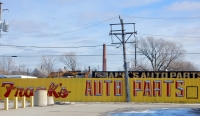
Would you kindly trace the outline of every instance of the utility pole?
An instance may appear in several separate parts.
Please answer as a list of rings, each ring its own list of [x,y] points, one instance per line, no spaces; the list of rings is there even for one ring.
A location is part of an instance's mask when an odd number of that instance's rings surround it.
[[[136,51],[137,53],[136,49],[137,45],[136,43],[136,39],[135,42],[135,72],[136,70],[137,65],[136,67],[137,62],[136,53],[137,55]]]
[[[0,1],[0,20],[1,22],[2,14],[2,3]]]
[[[2,4],[4,3],[0,2],[0,39],[1,37],[2,25]]]
[[[1,37],[1,33],[2,29],[4,32],[8,32],[8,30],[9,24],[5,22],[5,19],[3,23],[2,22],[2,12],[6,10],[8,11],[8,9],[2,9],[2,4],[4,3],[0,2],[0,38]]]
[[[110,34],[112,38],[112,35],[116,36],[120,41],[120,43],[111,43],[114,44],[122,44],[123,46],[123,52],[124,66],[125,80],[126,96],[126,102],[130,102],[130,98],[129,83],[128,71],[127,67],[126,54],[126,43],[136,43],[134,42],[128,42],[128,40],[134,33],[134,35],[138,33],[135,30],[135,23],[123,23],[123,19],[120,18],[120,17],[119,15],[120,22],[120,24],[110,24],[111,28]],[[125,32],[124,25],[133,25],[134,29],[134,32]],[[117,25],[121,25],[121,30],[112,30],[112,27]],[[130,36],[126,39],[125,40],[125,35],[129,35]],[[117,36],[120,35],[121,35],[121,40],[120,37]]]

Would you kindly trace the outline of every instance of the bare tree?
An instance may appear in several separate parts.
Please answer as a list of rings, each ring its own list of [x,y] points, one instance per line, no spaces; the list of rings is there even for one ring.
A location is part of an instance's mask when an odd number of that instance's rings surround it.
[[[60,61],[70,69],[73,71],[77,70],[78,68],[78,61],[77,56],[75,52],[70,52],[66,53],[62,56],[60,57]]]
[[[4,57],[0,58],[0,70],[6,71],[6,72],[10,73],[15,67],[15,61],[11,58],[13,57]]]
[[[139,71],[146,71],[150,70],[150,66],[151,67],[149,63],[147,62],[149,61],[144,58],[140,58],[140,60],[137,60],[137,63],[136,68],[133,63],[130,70]],[[135,58],[134,60],[131,61],[135,62]]]
[[[18,64],[20,65],[16,65],[15,68],[11,73],[13,75],[29,75],[31,70],[29,68],[28,70],[28,66],[27,68],[25,64]]]
[[[9,73],[3,70],[0,70],[0,74],[3,75],[8,75]]]
[[[137,47],[140,53],[141,53],[147,58],[151,65],[151,69],[155,71],[157,71],[162,70],[160,69],[164,67],[167,68],[170,64],[171,62],[176,60],[176,59],[184,57],[185,50],[183,50],[182,45],[177,43],[177,44],[172,42],[161,39],[155,39],[152,37],[147,37],[146,39],[142,38],[140,38],[138,42]]]
[[[55,57],[49,56],[42,56],[40,64],[41,68],[41,70],[45,72],[49,75],[54,69],[55,64],[57,63],[57,59]]]
[[[20,64],[18,67],[19,71],[24,72],[26,72],[26,65],[24,64]]]
[[[192,63],[188,61],[181,59],[183,60],[178,60],[174,61],[171,63],[170,64],[168,68],[168,70],[179,71],[197,71],[200,69]]]

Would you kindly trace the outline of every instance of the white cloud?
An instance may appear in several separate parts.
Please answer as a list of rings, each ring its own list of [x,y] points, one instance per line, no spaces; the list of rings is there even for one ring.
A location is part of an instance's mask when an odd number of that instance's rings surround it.
[[[176,2],[171,5],[172,6],[167,7],[167,10],[170,11],[195,11],[200,10],[200,2],[190,1],[184,1],[182,2]]]

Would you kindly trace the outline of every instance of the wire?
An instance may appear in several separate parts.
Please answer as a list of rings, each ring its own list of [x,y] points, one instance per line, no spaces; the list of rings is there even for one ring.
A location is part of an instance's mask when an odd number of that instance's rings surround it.
[[[48,29],[37,31],[24,32],[16,33],[11,33],[13,34],[17,34],[26,33],[30,33],[41,32],[46,31],[55,30],[62,29],[76,27],[80,25],[74,25],[74,26],[60,27],[61,28]],[[89,24],[88,23],[88,25],[89,25]]]
[[[113,19],[116,17],[112,17],[112,18],[104,20],[95,24],[82,28],[75,30],[65,32],[61,33],[53,34],[42,35],[32,36],[24,36],[23,35],[21,36],[21,34],[20,37],[40,37],[50,36],[54,36],[61,35],[74,32],[79,31],[90,28],[91,27],[93,27],[100,24]],[[10,36],[16,36],[14,37],[19,36],[19,35],[17,35],[7,34],[3,34],[1,35]]]
[[[24,56],[26,55],[22,56],[19,56],[21,55],[17,56],[13,55],[14,56],[0,55],[0,57],[36,57],[49,56],[53,56],[51,57],[56,56],[54,57],[58,56],[56,57],[62,56],[66,56],[64,55],[33,55],[29,56],[31,55]],[[71,56],[91,56],[89,57],[101,56],[102,58],[102,55],[68,55]],[[122,54],[107,54],[105,55],[111,56],[124,55]],[[198,54],[199,56],[200,53],[184,53],[187,54]],[[137,55],[144,55],[141,53],[137,53]],[[128,55],[136,55],[134,54],[125,54]]]
[[[34,46],[22,46],[12,45],[8,45],[0,44],[0,46],[9,47],[22,48],[26,47],[37,48],[77,48],[90,47],[97,47],[102,46],[104,45],[100,45],[88,46],[78,46],[64,47],[48,47]],[[115,46],[113,45],[105,45],[108,46]]]
[[[200,37],[196,37],[186,36],[176,36],[164,35],[157,35],[151,34],[147,34],[137,33],[139,34],[143,35],[141,36],[145,35],[158,36],[171,37],[178,37],[191,38],[200,38]]]
[[[64,55],[38,55],[24,56],[26,55],[22,56],[15,56],[17,55],[10,56],[4,55],[0,55],[0,57],[36,57],[49,56],[53,56],[51,57],[56,56],[54,57],[59,56],[57,57],[62,56],[66,56]],[[102,58],[102,55],[67,55],[70,56],[101,56]],[[113,56],[120,55],[124,55],[122,54],[107,54],[106,55]],[[125,54],[128,55],[135,55],[133,54]],[[143,55],[141,54],[136,54],[139,55]]]
[[[52,34],[55,35],[59,35],[69,33],[78,31],[86,29],[100,24],[113,19],[117,17],[116,16],[111,18],[110,18],[97,23],[93,25],[82,28],[75,30],[62,33],[58,34]],[[51,34],[50,36],[52,36]]]
[[[96,38],[104,37],[104,36],[95,37],[95,38],[89,38],[89,39],[79,40],[79,41],[75,41],[75,42],[69,42],[67,44],[69,44],[69,43],[77,43],[77,42],[86,41],[86,40],[92,40],[92,39],[96,39]],[[14,48],[23,49],[26,50],[27,47],[29,47],[29,46],[26,47],[25,45],[24,47],[14,47]],[[5,46],[1,46],[1,44],[0,45],[1,47],[12,47],[13,45],[8,45],[8,46],[5,45]],[[61,44],[51,44],[51,45],[45,45],[43,46],[44,47],[44,46],[61,45]],[[62,44],[66,44],[66,43],[62,43]],[[105,36],[108,36],[108,35],[105,35]],[[41,47],[41,46],[38,46],[38,47]],[[36,51],[32,49],[31,50]],[[15,44],[14,46],[16,46]],[[110,46],[109,44],[108,46]],[[30,49],[30,48],[29,48]],[[46,52],[46,51],[45,51]],[[61,52],[60,53],[61,53]]]
[[[182,20],[195,19],[200,19],[200,17],[140,17],[132,16],[122,15],[128,18],[132,18],[145,19],[150,19],[163,20]]]
[[[84,39],[72,42],[62,43],[58,44],[44,45],[45,46],[59,45],[64,44],[75,43],[84,41],[89,40],[91,40],[103,37],[108,36],[108,34],[105,35],[92,38]],[[72,39],[70,38],[64,38],[67,39]]]
[[[5,2],[3,3],[6,3],[19,8],[26,10],[30,12],[32,12],[39,15],[50,18],[54,20],[60,21],[63,22],[70,24],[74,25],[72,24],[74,23],[71,23],[58,19],[57,18],[46,15],[45,15],[41,13],[30,10],[26,8],[15,5],[11,3],[3,1]],[[86,24],[81,24],[84,25],[88,25]],[[79,26],[80,26],[80,25],[79,24]]]
[[[80,26],[82,25],[75,25],[73,26],[62,27],[60,28],[48,29],[37,31],[26,32],[16,33],[12,33],[15,34],[28,33],[40,32],[44,31],[55,30],[68,28]],[[94,23],[86,24],[89,25],[91,24],[91,26],[88,27],[91,27],[95,25],[97,25],[110,20],[114,19],[116,17],[114,17],[101,21]],[[17,36],[15,35],[10,35],[13,36]],[[32,37],[31,35],[30,37]],[[92,24],[93,24],[94,25],[92,25]],[[28,37],[29,37],[29,36],[28,35]]]
[[[71,31],[58,34],[45,35],[48,36],[59,35],[69,33],[78,31],[86,29],[97,25],[107,21],[110,20],[111,20],[117,17],[118,16],[115,16],[111,18],[103,21],[98,22],[95,24],[92,23],[84,24],[75,25],[76,26],[80,26],[93,24],[93,25],[78,29],[79,30],[75,30]],[[37,12],[30,10],[26,8],[15,5],[7,2],[5,2],[12,5],[26,10],[40,15],[50,18],[56,20],[60,21],[73,25],[75,24],[74,23],[70,23],[65,21],[63,21],[54,17],[51,17]],[[35,36],[23,36],[26,37],[35,37]],[[10,36],[17,36],[15,35],[7,35]],[[42,32],[40,31],[34,31],[37,32]],[[71,28],[69,27],[64,27],[67,28]],[[55,30],[57,29],[53,29],[51,30]],[[26,33],[30,33],[32,32],[28,32]],[[37,36],[36,37],[40,37],[41,36]],[[45,31],[47,31],[46,29]]]

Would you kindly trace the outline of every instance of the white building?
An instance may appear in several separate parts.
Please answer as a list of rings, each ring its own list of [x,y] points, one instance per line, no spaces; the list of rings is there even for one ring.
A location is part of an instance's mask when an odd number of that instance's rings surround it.
[[[38,78],[34,76],[33,76],[19,75],[0,75],[0,78]]]

